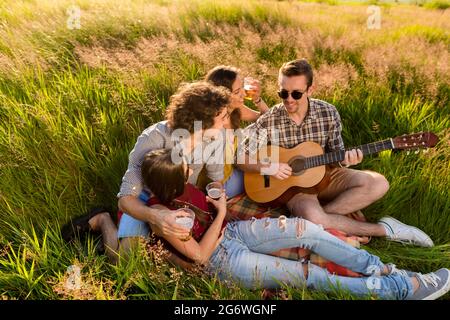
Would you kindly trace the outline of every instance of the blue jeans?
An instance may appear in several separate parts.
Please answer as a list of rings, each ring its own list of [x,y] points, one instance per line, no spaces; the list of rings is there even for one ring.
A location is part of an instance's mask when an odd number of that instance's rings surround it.
[[[146,237],[149,235],[150,229],[148,223],[140,220],[136,219],[124,212],[120,220],[118,228],[118,238],[121,239],[127,237],[136,237],[141,236]],[[150,197],[149,193],[145,191],[142,191],[139,196],[139,198],[142,202],[146,203]]]
[[[247,221],[240,221],[228,223],[224,238],[213,253],[210,259],[210,271],[218,274],[219,278],[234,280],[249,288],[259,287],[272,288],[278,288],[284,283],[291,286],[301,286],[305,285],[310,288],[334,292],[337,288],[347,290],[354,294],[361,296],[374,294],[383,299],[404,299],[412,295],[413,287],[410,279],[399,275],[377,276],[384,267],[380,259],[364,250],[355,248],[325,231],[321,227],[301,218],[287,218],[283,217],[279,219],[255,219]],[[309,263],[307,280],[305,278],[302,262],[290,260],[269,255],[277,250],[291,247],[301,247],[309,249],[321,256],[351,270],[367,276],[359,278],[333,275],[326,270]]]

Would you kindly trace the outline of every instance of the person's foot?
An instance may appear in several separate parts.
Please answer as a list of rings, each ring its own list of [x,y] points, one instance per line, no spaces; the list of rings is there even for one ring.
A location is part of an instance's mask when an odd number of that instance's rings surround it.
[[[415,227],[407,225],[391,217],[383,217],[378,223],[384,226],[386,230],[386,236],[388,240],[404,243],[411,244],[424,247],[431,247],[435,245],[429,236],[421,230]]]
[[[76,238],[82,236],[90,231],[94,231],[99,230],[99,226],[101,215],[99,214],[109,214],[107,209],[101,208],[94,208],[87,213],[81,216],[74,218],[66,224],[61,228],[61,234],[64,241],[69,242],[73,241]]]
[[[416,273],[415,276],[418,280],[419,286],[414,292],[411,297],[407,298],[407,300],[433,300],[438,298],[447,293],[450,289],[450,269],[443,268],[431,273],[425,274]]]

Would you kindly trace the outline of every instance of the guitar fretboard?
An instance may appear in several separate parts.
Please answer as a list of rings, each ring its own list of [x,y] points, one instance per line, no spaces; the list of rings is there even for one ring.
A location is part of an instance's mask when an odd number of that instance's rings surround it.
[[[338,162],[344,160],[345,155],[345,151],[353,149],[360,149],[363,153],[363,155],[368,155],[380,152],[386,150],[393,149],[394,147],[390,139],[386,140],[380,141],[372,143],[362,145],[349,149],[332,152],[317,156],[307,157],[305,160],[305,165],[304,169],[306,169]]]

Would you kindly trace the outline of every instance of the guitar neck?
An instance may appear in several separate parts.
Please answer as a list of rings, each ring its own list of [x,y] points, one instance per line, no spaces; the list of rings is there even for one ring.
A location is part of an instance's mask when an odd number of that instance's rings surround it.
[[[360,149],[363,153],[363,155],[368,155],[380,152],[385,150],[389,150],[394,148],[393,143],[391,139],[386,140],[380,141],[372,143],[362,145],[349,149],[332,152],[317,156],[310,157],[306,157],[305,168],[306,169],[339,162],[344,160],[346,150],[356,149]]]

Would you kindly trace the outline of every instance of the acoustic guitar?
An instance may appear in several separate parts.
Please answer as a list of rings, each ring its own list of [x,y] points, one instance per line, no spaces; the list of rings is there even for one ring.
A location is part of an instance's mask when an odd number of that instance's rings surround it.
[[[276,179],[269,175],[265,175],[258,173],[245,172],[244,177],[244,184],[247,195],[254,201],[260,203],[266,203],[275,200],[281,196],[289,189],[293,187],[312,188],[320,183],[325,176],[326,172],[326,166],[344,160],[345,150],[325,153],[319,144],[312,142],[304,142],[291,149],[287,149],[272,145],[267,146],[259,149],[257,158],[260,163],[288,163],[292,169],[292,174],[289,178],[282,180]],[[368,155],[391,149],[396,150],[407,150],[423,148],[434,147],[438,141],[438,137],[433,133],[427,132],[405,135],[359,146],[350,149],[360,149],[364,155]]]

